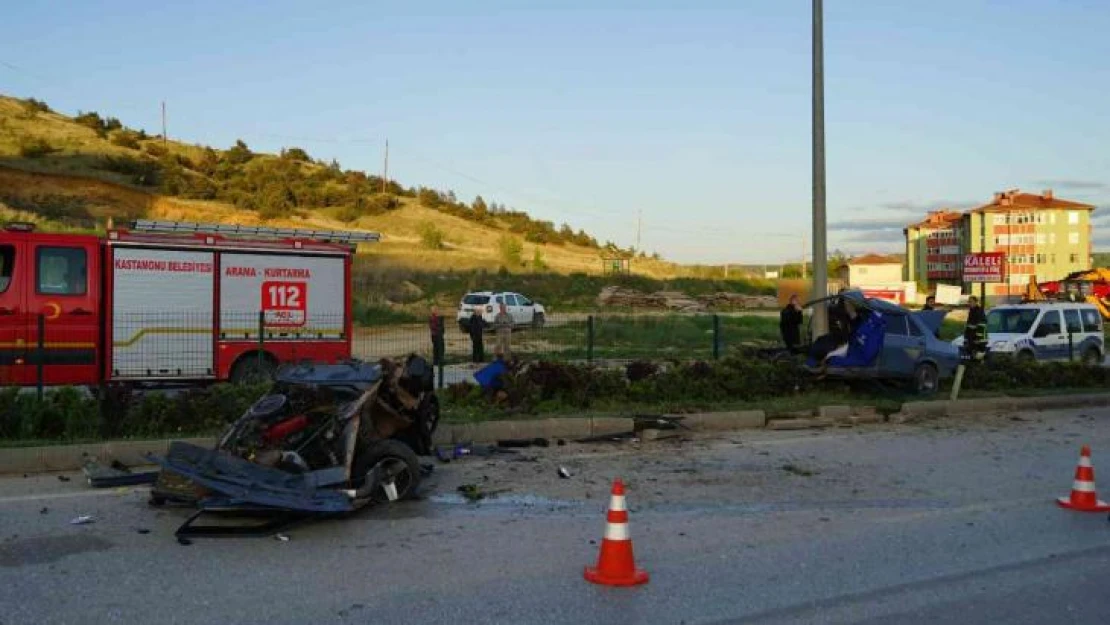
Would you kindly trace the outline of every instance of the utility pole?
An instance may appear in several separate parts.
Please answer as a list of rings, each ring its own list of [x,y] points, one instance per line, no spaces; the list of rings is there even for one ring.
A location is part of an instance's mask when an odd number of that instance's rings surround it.
[[[389,176],[388,172],[389,162],[389,144],[388,139],[385,142],[384,160],[382,182],[382,192],[383,194],[387,192],[387,187]]]
[[[813,299],[827,297],[826,203],[824,109],[823,32],[823,0],[812,0],[813,17],[812,22],[813,31],[812,104],[812,160],[813,206],[812,211],[813,245]],[[814,336],[819,336],[827,332],[827,318],[825,306],[818,306],[814,308],[813,325]]]
[[[167,147],[168,137],[167,131],[166,112],[166,105],[164,99],[161,103],[161,111],[162,131],[163,143],[164,147]]]

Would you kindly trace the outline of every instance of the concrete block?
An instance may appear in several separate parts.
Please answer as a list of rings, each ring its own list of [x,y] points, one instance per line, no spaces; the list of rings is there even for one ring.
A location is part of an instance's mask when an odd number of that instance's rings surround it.
[[[533,421],[486,421],[482,422],[456,425],[453,429],[453,443],[471,442],[478,443],[493,443],[499,440],[526,438],[534,438],[538,436],[539,426]]]
[[[946,411],[947,416],[970,416],[992,414],[1008,411],[1014,408],[1014,400],[1010,398],[978,398],[963,400],[951,401],[947,402]]]
[[[535,421],[538,433],[534,436],[552,439],[566,439],[571,440],[592,435],[592,427],[591,420],[587,418],[551,418]]]
[[[141,466],[150,464],[146,457],[147,453],[158,455],[165,454],[171,441],[167,439],[144,441],[119,441],[113,442],[6,449],[0,452],[0,474],[79,470],[87,460],[92,459],[104,464],[117,460],[130,466]],[[204,447],[212,447],[216,442],[214,438],[188,438],[179,440]]]
[[[914,423],[923,420],[923,416],[919,415],[909,414],[904,412],[901,412],[890,415],[889,422],[893,424],[903,424]]]
[[[919,401],[915,402],[905,402],[902,406],[900,412],[920,418],[938,417],[946,415],[946,404],[949,402],[941,401]]]
[[[762,428],[766,426],[766,414],[761,410],[753,410],[751,411],[738,411],[692,414],[683,416],[682,424],[693,429],[710,430],[727,430],[753,428]]]
[[[767,422],[767,428],[774,430],[797,430],[829,427],[835,424],[835,420],[824,418],[811,418],[805,419],[799,418],[797,419],[772,419]]]
[[[851,406],[845,405],[831,405],[827,406],[822,406],[818,408],[818,418],[827,418],[835,420],[845,420],[852,415],[853,411]]]
[[[591,423],[591,435],[594,436],[615,434],[625,432],[629,432],[634,430],[634,420],[630,418],[600,417],[595,417],[590,419]]]
[[[848,418],[847,422],[853,425],[859,425],[883,423],[884,419],[882,415],[876,412],[873,413],[869,414],[854,415],[849,417]]]
[[[646,429],[640,432],[640,438],[644,441],[650,441],[663,440],[682,437],[679,431],[672,430]]]

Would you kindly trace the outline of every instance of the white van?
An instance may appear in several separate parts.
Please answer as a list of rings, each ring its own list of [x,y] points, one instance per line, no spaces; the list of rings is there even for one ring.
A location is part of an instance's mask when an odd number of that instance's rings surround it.
[[[1094,365],[1102,363],[1105,353],[1102,317],[1098,309],[1090,303],[1048,302],[996,306],[987,313],[987,337],[989,348],[988,355],[995,354],[1013,355],[1019,359],[1040,361],[1067,360],[1073,356],[1075,360]],[[952,341],[957,346],[963,348],[964,337]]]

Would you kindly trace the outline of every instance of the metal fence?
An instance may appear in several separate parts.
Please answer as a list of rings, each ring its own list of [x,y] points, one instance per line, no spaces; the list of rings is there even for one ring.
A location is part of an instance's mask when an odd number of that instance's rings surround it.
[[[96,379],[98,362],[108,357],[113,378],[154,378],[161,379],[214,377],[234,361],[246,364],[273,356],[281,362],[315,359],[327,345],[341,350],[347,339],[343,314],[262,311],[220,312],[217,319],[207,311],[168,311],[116,314],[107,319],[65,311],[59,314],[11,315],[0,317],[0,383],[7,385],[36,385],[87,384]],[[511,357],[527,360],[552,360],[582,362],[721,358],[742,347],[772,345],[778,342],[777,318],[763,315],[657,314],[568,314],[548,316],[542,325],[514,326],[509,338]],[[360,359],[401,358],[414,353],[434,360],[434,343],[430,323],[354,326],[350,339],[352,356]],[[482,353],[476,353],[473,337],[452,317],[443,318],[443,352],[440,364],[450,367],[473,362],[489,362],[500,352],[499,337],[492,329],[481,334]]]

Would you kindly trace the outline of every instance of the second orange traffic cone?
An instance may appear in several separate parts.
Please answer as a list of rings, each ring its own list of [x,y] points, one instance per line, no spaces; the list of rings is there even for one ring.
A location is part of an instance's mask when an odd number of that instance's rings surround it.
[[[1060,507],[1085,512],[1103,512],[1110,511],[1110,505],[1098,499],[1096,490],[1094,472],[1090,457],[1091,452],[1089,446],[1084,445],[1081,450],[1081,455],[1077,466],[1072,489],[1069,497],[1061,497],[1056,500]]]
[[[586,567],[584,575],[585,579],[596,584],[611,586],[631,586],[649,582],[649,573],[635,567],[632,543],[628,530],[628,514],[625,502],[624,486],[620,479],[616,479],[613,484],[609,509],[607,517],[607,527],[596,567]]]

